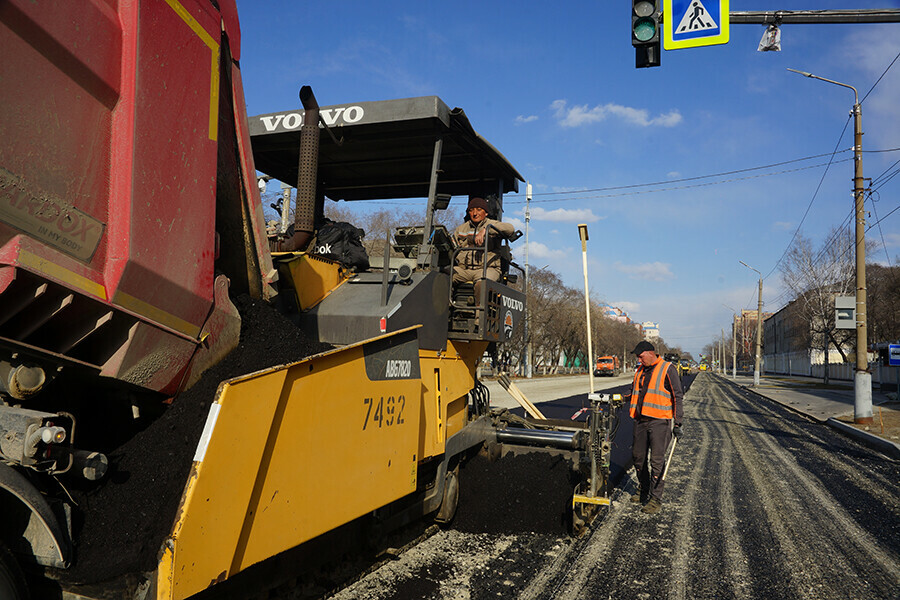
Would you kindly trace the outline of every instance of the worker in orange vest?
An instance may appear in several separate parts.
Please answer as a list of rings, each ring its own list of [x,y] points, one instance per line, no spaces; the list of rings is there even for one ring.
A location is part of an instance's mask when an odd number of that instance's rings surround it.
[[[642,513],[655,514],[661,510],[664,481],[662,477],[665,461],[665,454],[673,435],[677,437],[681,435],[683,411],[683,392],[676,365],[664,360],[656,354],[654,346],[649,341],[640,341],[633,351],[640,363],[635,374],[630,403],[630,414],[634,422],[633,461],[638,477],[640,492],[631,498],[632,502],[643,504]]]

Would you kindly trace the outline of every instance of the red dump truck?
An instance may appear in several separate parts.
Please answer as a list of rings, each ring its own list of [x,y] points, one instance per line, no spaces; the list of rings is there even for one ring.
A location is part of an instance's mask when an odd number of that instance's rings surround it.
[[[597,358],[594,376],[618,376],[621,371],[620,364],[617,356],[602,356]]]
[[[532,422],[526,429],[489,409],[489,399],[474,374],[487,345],[508,341],[524,315],[524,298],[511,273],[485,285],[479,303],[455,296],[447,269],[454,250],[433,216],[452,197],[492,190],[497,207],[522,178],[509,162],[474,130],[462,110],[449,108],[436,97],[319,108],[309,87],[300,89],[302,106],[250,120],[245,111],[240,66],[240,33],[234,0],[159,0],[42,3],[8,0],[0,4],[0,410],[0,594],[1,598],[183,599],[213,587],[231,597],[245,597],[228,586],[251,569],[288,557],[305,565],[336,544],[326,536],[381,529],[427,515],[445,523],[454,517],[460,464],[482,445],[558,453],[583,475],[586,456],[608,465],[583,423],[543,436],[550,424]],[[394,247],[367,273],[355,273],[338,261],[307,252],[326,196],[332,199],[427,198],[426,223],[396,232]],[[257,169],[299,189],[293,231],[268,236],[257,185]],[[603,468],[593,478],[584,504],[606,504]],[[341,145],[319,131],[342,114]],[[574,489],[560,508],[572,510]]]

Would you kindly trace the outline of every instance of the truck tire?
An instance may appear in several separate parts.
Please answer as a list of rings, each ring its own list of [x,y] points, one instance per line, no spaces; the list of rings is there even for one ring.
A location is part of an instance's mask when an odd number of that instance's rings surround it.
[[[7,600],[28,600],[30,597],[24,576],[14,556],[2,542],[0,542],[0,599]]]

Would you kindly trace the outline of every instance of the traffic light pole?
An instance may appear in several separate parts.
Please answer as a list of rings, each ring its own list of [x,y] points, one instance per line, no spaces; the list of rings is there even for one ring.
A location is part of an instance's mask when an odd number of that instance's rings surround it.
[[[758,24],[769,25],[792,24],[840,24],[873,23],[900,22],[900,9],[865,9],[863,10],[807,10],[785,11],[729,11],[729,20],[730,24]]]
[[[779,26],[786,24],[847,24],[870,23],[900,23],[900,9],[864,9],[860,10],[814,10],[760,11],[728,11],[728,24],[755,24]],[[635,68],[656,67],[661,65],[660,35],[664,17],[659,0],[632,0],[632,44],[635,49]]]

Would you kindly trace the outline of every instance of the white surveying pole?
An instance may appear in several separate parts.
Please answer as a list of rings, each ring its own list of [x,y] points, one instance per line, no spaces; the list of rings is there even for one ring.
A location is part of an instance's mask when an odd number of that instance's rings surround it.
[[[589,382],[590,394],[594,393],[593,363],[592,358],[592,341],[590,311],[588,277],[586,251],[586,242],[588,238],[587,224],[579,224],[578,229],[581,242],[583,257],[583,269],[585,288],[586,321],[587,341],[587,353],[586,358],[589,377]]]
[[[530,201],[532,197],[532,185],[526,181],[525,234],[526,239],[525,248],[525,293],[526,299],[525,322],[526,360],[526,370],[525,374],[526,378],[532,378],[533,370],[533,351],[530,334],[529,326],[528,297],[530,281],[529,274],[529,262],[528,258],[529,248]]]

